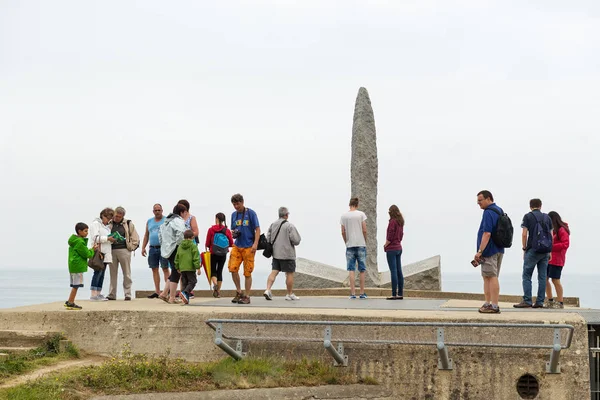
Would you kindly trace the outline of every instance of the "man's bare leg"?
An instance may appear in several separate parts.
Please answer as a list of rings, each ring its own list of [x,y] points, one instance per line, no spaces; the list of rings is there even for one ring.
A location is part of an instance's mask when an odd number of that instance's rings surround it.
[[[487,304],[491,304],[490,284],[490,277],[483,277],[484,285],[484,291],[485,303]]]
[[[252,283],[252,276],[245,276],[245,294],[246,296],[250,296],[250,294]]]
[[[272,271],[268,277],[267,282],[267,286],[266,290],[269,291],[270,291],[279,272],[278,270],[272,270]]]
[[[232,272],[232,279],[236,288],[236,290],[239,294],[241,292],[240,279],[239,272]]]
[[[293,293],[294,274],[295,273],[286,273],[286,282],[287,294],[290,295]]]
[[[365,272],[363,271],[364,272],[360,272],[359,278],[360,286],[360,294],[364,294],[365,292]]]
[[[349,281],[350,285],[351,295],[355,295],[355,271],[349,271]]]
[[[160,277],[159,273],[158,268],[152,268],[153,282],[154,280],[155,289],[155,293],[159,294],[160,292],[161,294],[160,287]]]
[[[496,306],[498,305],[499,297],[499,292],[500,290],[498,277],[490,277],[489,280],[489,287],[491,304],[492,304]]]

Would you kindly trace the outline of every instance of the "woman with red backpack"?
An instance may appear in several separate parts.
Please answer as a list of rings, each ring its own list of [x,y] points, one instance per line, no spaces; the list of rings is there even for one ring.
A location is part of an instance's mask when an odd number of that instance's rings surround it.
[[[546,296],[548,300],[546,307],[564,309],[563,300],[563,288],[560,280],[563,266],[564,268],[566,253],[570,243],[570,230],[567,223],[563,222],[559,214],[554,211],[547,213],[552,222],[553,228],[553,242],[550,260],[548,266],[546,289]],[[552,298],[552,287],[550,283],[550,278],[557,292],[556,301]]]
[[[211,226],[207,233],[205,245],[206,249],[211,253],[210,258],[211,279],[213,286],[213,297],[219,298],[222,282],[222,276],[227,254],[234,243],[231,232],[227,227],[226,222],[226,216],[222,213],[217,213],[215,217],[215,225]]]

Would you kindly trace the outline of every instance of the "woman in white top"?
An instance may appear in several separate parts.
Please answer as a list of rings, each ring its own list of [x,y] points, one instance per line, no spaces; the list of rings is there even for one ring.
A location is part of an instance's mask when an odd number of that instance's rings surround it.
[[[114,210],[110,208],[104,208],[100,214],[100,218],[97,218],[90,224],[88,236],[89,236],[88,245],[90,248],[94,246],[94,243],[100,243],[100,250],[104,255],[104,269],[100,271],[94,271],[91,283],[91,295],[90,300],[95,301],[106,301],[107,299],[101,294],[106,268],[107,265],[112,262],[111,245],[115,240],[114,238],[108,236],[111,232],[110,228],[107,226],[114,214]]]

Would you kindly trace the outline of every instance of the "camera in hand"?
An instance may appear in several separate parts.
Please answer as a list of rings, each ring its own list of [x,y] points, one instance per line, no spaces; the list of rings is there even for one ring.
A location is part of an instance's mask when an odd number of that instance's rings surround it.
[[[480,265],[482,263],[475,260],[472,260],[471,263],[473,267],[476,267]]]
[[[237,239],[241,234],[240,230],[238,229],[234,229],[231,231],[232,237],[232,238]]]

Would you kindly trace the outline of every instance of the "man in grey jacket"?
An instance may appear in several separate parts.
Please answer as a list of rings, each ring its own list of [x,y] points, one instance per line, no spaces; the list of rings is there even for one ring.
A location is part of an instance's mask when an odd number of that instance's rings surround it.
[[[295,246],[300,244],[301,238],[295,226],[288,221],[289,213],[287,207],[280,207],[278,211],[279,219],[270,225],[267,234],[268,241],[273,244],[273,252],[272,271],[267,280],[267,288],[264,295],[267,300],[272,300],[271,288],[279,272],[284,272],[286,275],[286,282],[287,294],[284,300],[300,300],[293,292],[294,273],[296,268],[296,259]]]

